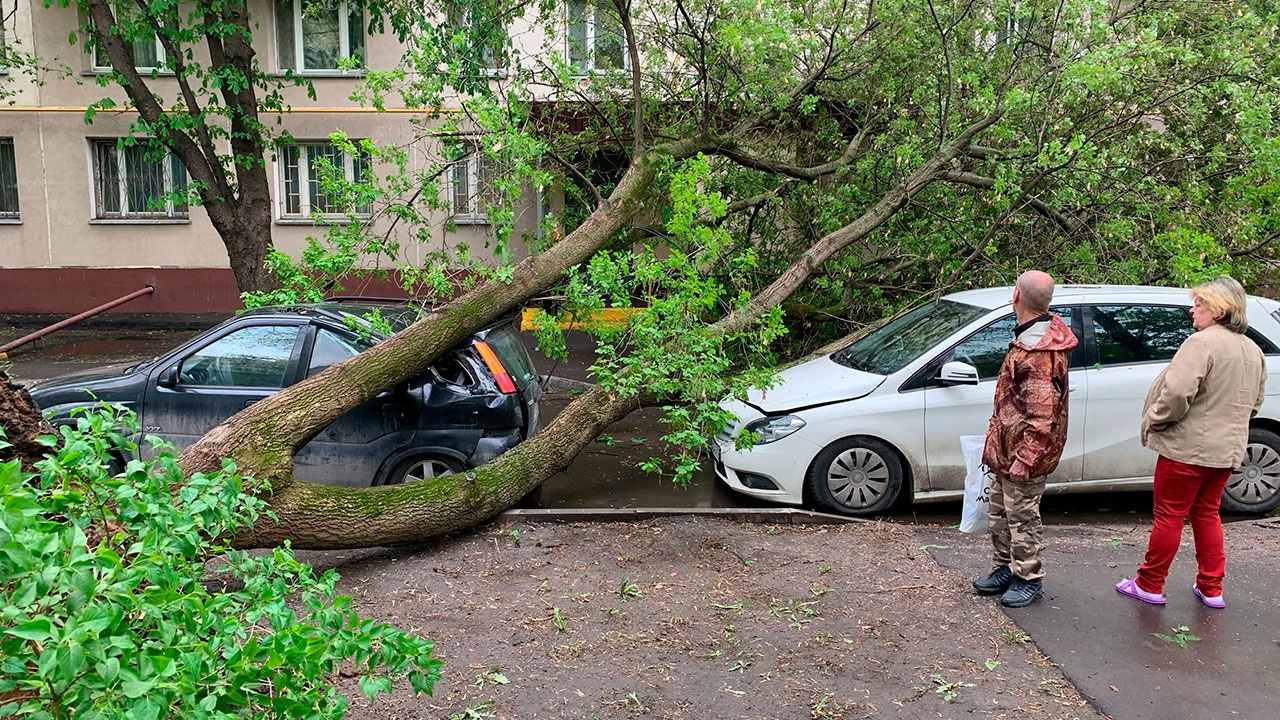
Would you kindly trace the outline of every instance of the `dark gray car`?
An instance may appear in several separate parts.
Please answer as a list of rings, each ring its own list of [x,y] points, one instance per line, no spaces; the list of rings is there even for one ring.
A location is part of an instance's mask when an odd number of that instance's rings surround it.
[[[171,351],[147,361],[67,375],[34,385],[30,393],[54,424],[70,421],[73,409],[105,402],[130,408],[138,415],[143,435],[154,435],[182,449],[245,407],[356,354],[385,338],[367,318],[381,316],[395,333],[415,320],[421,310],[404,304],[328,301],[317,304],[269,307],[244,312]],[[335,421],[295,455],[295,475],[302,480],[337,485],[391,484],[462,471],[488,462],[538,430],[541,386],[530,357],[508,317],[479,331],[404,384],[383,393]],[[141,453],[148,454],[150,445],[137,438]]]

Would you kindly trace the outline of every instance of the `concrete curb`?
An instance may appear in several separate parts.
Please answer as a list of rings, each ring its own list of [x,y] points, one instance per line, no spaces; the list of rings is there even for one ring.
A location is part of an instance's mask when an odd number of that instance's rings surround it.
[[[594,388],[594,384],[569,378],[553,376],[546,382],[545,389],[565,391],[579,391],[584,392]]]
[[[585,508],[581,509],[513,509],[500,514],[497,519],[509,523],[525,521],[552,522],[622,522],[643,519],[686,516],[709,517],[757,523],[778,524],[842,524],[876,522],[868,519],[847,517],[790,508]]]

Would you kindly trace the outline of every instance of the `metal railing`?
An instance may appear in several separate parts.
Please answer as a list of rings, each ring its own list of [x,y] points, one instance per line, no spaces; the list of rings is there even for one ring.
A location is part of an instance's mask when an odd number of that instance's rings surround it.
[[[146,285],[144,288],[56,323],[17,339],[0,347],[0,361],[6,360],[8,352],[62,329],[148,294],[154,293],[155,288],[151,285]]]

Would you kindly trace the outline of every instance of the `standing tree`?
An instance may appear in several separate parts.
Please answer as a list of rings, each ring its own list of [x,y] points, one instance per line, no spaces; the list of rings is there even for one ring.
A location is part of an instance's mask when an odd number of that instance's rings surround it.
[[[262,292],[276,288],[277,280],[264,263],[272,247],[272,201],[267,162],[278,134],[272,122],[289,111],[285,91],[298,86],[313,100],[316,94],[309,80],[294,72],[271,74],[259,63],[254,36],[260,25],[244,0],[200,0],[192,4],[175,1],[45,0],[44,7],[74,7],[85,21],[78,31],[79,40],[100,66],[111,67],[111,73],[99,77],[99,84],[119,86],[139,116],[130,131],[156,155],[172,154],[182,162],[191,180],[178,200],[203,206],[224,244],[237,284],[242,292]],[[107,97],[89,106],[85,119],[91,122],[98,111],[116,108],[116,101]],[[348,58],[344,62],[356,64],[363,58]]]

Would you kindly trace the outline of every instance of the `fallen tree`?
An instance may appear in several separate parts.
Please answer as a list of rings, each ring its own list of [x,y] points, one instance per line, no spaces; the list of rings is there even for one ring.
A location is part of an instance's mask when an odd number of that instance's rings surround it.
[[[1032,3],[1035,21],[1011,33],[1009,24],[963,3],[945,6],[821,4],[807,13],[722,0],[695,9],[683,4],[614,5],[630,58],[626,74],[602,74],[585,86],[538,67],[505,94],[468,100],[477,127],[502,141],[533,137],[529,152],[561,160],[564,181],[591,199],[591,210],[558,241],[486,279],[386,342],[246,409],[184,451],[179,464],[187,474],[215,469],[228,457],[247,475],[271,481],[271,507],[280,519],[235,538],[240,546],[351,547],[421,539],[472,526],[502,511],[566,464],[607,426],[643,404],[685,404],[695,407],[681,452],[695,453],[717,421],[711,409],[722,394],[742,389],[727,378],[749,365],[750,353],[781,335],[778,306],[796,293],[830,294],[852,284],[869,317],[911,300],[915,293],[881,289],[891,284],[937,289],[1004,281],[1031,264],[1071,280],[1136,280],[1159,267],[1176,267],[1179,281],[1270,257],[1269,229],[1246,182],[1267,170],[1274,135],[1262,119],[1232,113],[1266,92],[1250,75],[1273,60],[1254,35],[1262,16],[1226,14],[1209,3],[1187,5],[1176,14],[1138,4]],[[603,359],[600,385],[574,402],[549,426],[494,462],[464,474],[390,487],[355,489],[306,484],[292,478],[292,455],[339,416],[416,373],[471,332],[557,284],[568,283],[573,296],[594,301],[634,286],[615,280],[630,271],[661,286],[647,295],[652,316],[609,347],[630,346],[631,356]],[[495,112],[549,76],[564,103],[571,98],[593,122],[593,142],[628,154],[625,170],[609,192],[599,191],[565,148],[584,133],[558,134],[521,111]],[[663,218],[662,241],[615,251],[632,226]],[[1192,52],[1222,45],[1225,35],[1238,39],[1231,54]],[[419,45],[416,61],[431,68],[439,55]],[[498,155],[520,144],[490,140],[484,150]],[[1241,121],[1269,143],[1240,141]],[[629,130],[617,123],[621,107],[630,115]],[[1229,219],[1230,241],[1214,229]]]

